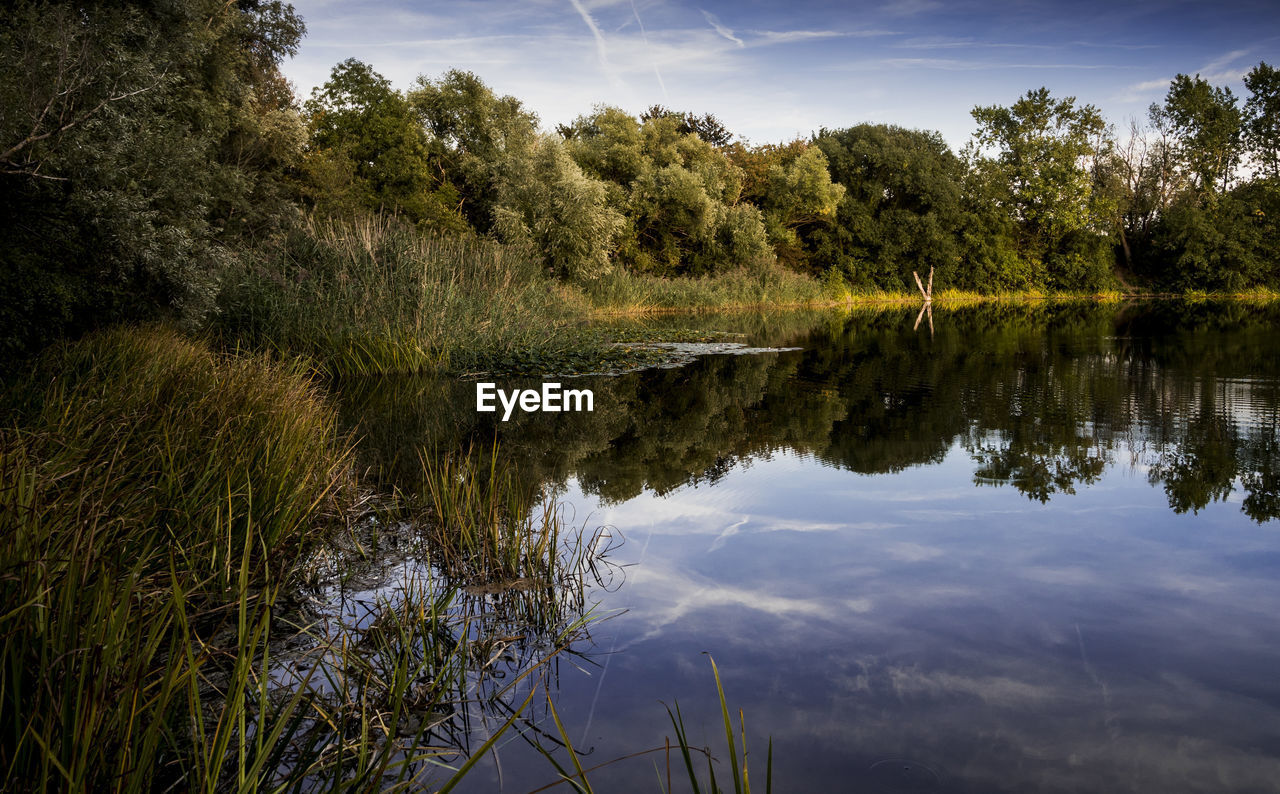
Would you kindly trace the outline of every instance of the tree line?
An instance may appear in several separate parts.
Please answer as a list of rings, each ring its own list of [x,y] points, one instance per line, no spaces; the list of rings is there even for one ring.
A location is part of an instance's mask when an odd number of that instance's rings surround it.
[[[581,284],[615,271],[664,277],[711,276],[735,269],[788,268],[851,290],[911,290],[911,271],[935,268],[941,285],[970,290],[1103,290],[1125,285],[1178,291],[1274,288],[1280,280],[1280,75],[1264,61],[1247,73],[1245,101],[1197,76],[1178,75],[1144,121],[1119,132],[1094,106],[1036,88],[1007,106],[976,107],[972,141],[954,153],[938,133],[875,123],[819,130],[806,139],[763,145],[737,139],[715,116],[654,106],[639,114],[603,105],[550,132],[518,98],[499,95],[472,72],[453,70],[398,90],[369,64],[345,59],[305,101],[295,97],[279,66],[300,47],[306,26],[290,5],[279,0],[134,4],[21,2],[7,6],[0,36],[0,204],[7,220],[0,234],[0,344],[10,356],[104,323],[166,314],[196,325],[217,308],[228,267],[309,214],[341,218],[390,212],[429,235],[491,238],[529,252],[549,277]]]

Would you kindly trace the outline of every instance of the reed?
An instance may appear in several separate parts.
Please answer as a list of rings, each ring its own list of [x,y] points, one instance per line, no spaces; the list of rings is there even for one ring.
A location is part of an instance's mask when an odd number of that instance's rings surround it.
[[[572,318],[535,259],[523,250],[476,238],[429,237],[391,216],[367,216],[351,221],[307,219],[263,247],[228,276],[212,328],[228,343],[310,356],[321,371],[338,376],[467,370],[486,366],[516,354],[553,353],[583,346],[569,322]]]
[[[665,787],[659,775],[659,791],[674,792],[671,750],[678,750],[677,763],[682,764],[683,779],[694,794],[723,794],[727,791],[733,794],[750,794],[751,782],[744,713],[739,709],[736,736],[718,667],[712,657],[708,656],[712,667],[726,740],[726,756],[732,788],[722,788],[716,776],[716,759],[709,746],[695,745],[690,738],[678,702],[666,709],[676,738],[673,746],[668,738],[666,745],[633,752],[585,769],[566,729],[548,696],[547,707],[572,769],[566,769],[551,751],[538,744],[534,746],[560,776],[555,782],[533,790],[533,794],[566,785],[580,794],[591,794],[595,791],[588,776],[597,770],[644,756],[662,753],[665,758]],[[765,759],[764,778],[765,794],[772,791],[772,743],[770,739]],[[707,762],[707,777],[701,776],[694,762],[695,754]]]
[[[0,617],[0,700],[5,717],[0,730],[0,765],[10,780],[27,781],[35,788],[82,790],[148,788],[154,779],[185,778],[193,761],[185,699],[213,659],[244,654],[259,646],[253,634],[290,567],[317,540],[316,525],[336,511],[350,480],[349,448],[337,434],[335,416],[300,370],[259,357],[231,359],[218,356],[172,331],[118,329],[48,352],[6,398],[14,424],[0,431],[0,584],[7,609]],[[204,640],[239,619],[241,642],[218,650]]]
[[[493,656],[478,660],[487,638],[459,588],[407,586],[358,632],[299,617],[284,606],[312,549],[321,549],[326,527],[345,516],[353,491],[350,444],[337,431],[333,413],[301,369],[259,356],[222,357],[168,329],[117,329],[49,352],[4,398],[12,424],[0,430],[0,662],[0,762],[9,790],[132,791],[167,789],[206,791],[396,789],[454,777],[447,759],[465,756],[465,735],[443,744],[430,741],[433,709],[462,701]],[[548,655],[526,656],[518,681],[534,675]]]
[[[606,314],[638,314],[669,311],[702,311],[727,308],[801,306],[832,302],[823,292],[822,283],[811,277],[776,266],[753,269],[739,269],[712,276],[667,278],[617,271],[580,287],[567,299],[587,312]]]

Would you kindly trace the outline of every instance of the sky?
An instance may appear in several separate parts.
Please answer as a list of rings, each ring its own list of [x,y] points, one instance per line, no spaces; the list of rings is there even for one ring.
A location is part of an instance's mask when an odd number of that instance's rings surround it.
[[[637,114],[652,104],[718,116],[736,135],[753,143],[775,143],[864,122],[937,130],[958,150],[975,130],[970,112],[975,105],[1007,105],[1038,86],[1095,105],[1121,130],[1162,98],[1177,73],[1197,74],[1244,97],[1243,75],[1260,61],[1280,64],[1280,3],[1275,0],[1160,2],[1037,2],[1026,0],[858,2],[678,0],[388,0],[293,0],[309,29],[298,55],[283,68],[303,98],[326,80],[334,64],[351,57],[367,62],[403,91],[421,74],[434,78],[453,68],[473,71],[498,93],[519,97],[548,131],[604,103]]]

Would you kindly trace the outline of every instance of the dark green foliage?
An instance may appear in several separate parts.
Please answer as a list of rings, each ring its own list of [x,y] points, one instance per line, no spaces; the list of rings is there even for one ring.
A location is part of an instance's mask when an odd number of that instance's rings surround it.
[[[433,229],[461,232],[469,228],[457,211],[458,189],[438,175],[439,169],[429,155],[430,141],[402,95],[383,77],[361,62],[350,58],[334,67],[329,81],[315,92],[304,108],[310,132],[309,150],[303,164],[304,192],[313,206],[321,213],[351,217],[363,212],[389,211]]]
[[[1201,203],[1189,196],[1171,206],[1153,230],[1150,253],[1145,264],[1147,275],[1161,285],[1178,290],[1214,290],[1239,291],[1276,283],[1280,275],[1280,189],[1270,180],[1246,184],[1210,203]]]
[[[913,290],[912,270],[924,272],[936,266],[947,287],[970,287],[957,266],[961,255],[959,234],[964,226],[961,199],[963,171],[961,162],[951,152],[938,133],[910,130],[894,126],[865,124],[842,130],[822,130],[813,143],[825,154],[833,181],[847,189],[833,225],[811,231],[812,260],[836,268],[849,284],[856,287]]]
[[[5,223],[0,228],[0,263],[5,299],[0,315],[0,356],[11,357],[106,322],[168,313],[194,321],[209,307],[223,266],[232,255],[225,245],[273,226],[290,213],[281,188],[282,171],[296,159],[303,138],[277,63],[295,50],[303,31],[301,20],[284,3],[233,4],[204,0],[200,2],[132,5],[23,2],[7,5],[0,28],[0,163]]]
[[[1275,181],[1280,179],[1280,71],[1264,62],[1261,62],[1244,77],[1245,86],[1252,92],[1245,105],[1245,139],[1250,153],[1260,169],[1260,175]]]
[[[836,209],[845,192],[845,186],[833,182],[827,159],[821,149],[804,140],[798,140],[782,145],[747,146],[738,142],[724,150],[729,159],[742,173],[742,199],[762,209],[769,240],[780,263],[801,271],[823,269],[811,257],[811,236],[819,229],[830,229],[836,225]]]

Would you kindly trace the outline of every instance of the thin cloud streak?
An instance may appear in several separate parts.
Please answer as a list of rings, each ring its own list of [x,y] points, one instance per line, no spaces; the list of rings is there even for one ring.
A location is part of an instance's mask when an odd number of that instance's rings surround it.
[[[743,40],[735,36],[733,30],[725,26],[712,14],[703,9],[699,9],[707,21],[718,34],[724,38],[734,43],[741,48],[746,46]]]
[[[876,70],[887,68],[894,69],[909,69],[914,68],[947,71],[979,71],[1021,69],[1060,70],[1095,70],[1123,68],[1110,64],[1044,63],[1021,62],[1017,63],[986,61],[967,61],[959,59],[929,58],[888,58],[872,61],[864,61],[847,64],[842,67],[835,67],[839,71],[848,70],[853,71]]]
[[[594,20],[583,6],[579,0],[570,0],[571,4],[589,28],[594,36],[597,52],[603,71],[612,84],[622,85],[620,79],[615,75],[609,63],[605,41],[602,33]]]
[[[634,18],[639,27],[646,50],[651,53],[651,48],[647,33],[639,14],[634,0],[631,0],[631,7]],[[663,77],[658,67],[657,61],[652,58],[652,54],[650,54],[654,73],[657,79],[665,100],[669,103],[670,99]]]
[[[895,32],[888,30],[862,30],[846,31],[824,30],[805,30],[783,31],[761,30],[759,31],[746,31],[753,36],[752,45],[761,44],[782,44],[803,41],[840,38],[866,38],[899,35]]]

